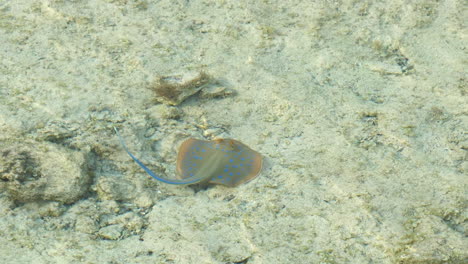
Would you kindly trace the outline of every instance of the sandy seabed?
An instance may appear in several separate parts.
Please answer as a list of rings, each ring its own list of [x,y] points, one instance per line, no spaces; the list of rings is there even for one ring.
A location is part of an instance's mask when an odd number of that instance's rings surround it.
[[[468,256],[467,222],[468,116],[466,8],[462,0],[390,1],[214,1],[150,0],[42,1],[0,1],[0,263],[249,263],[466,263]],[[114,134],[113,127],[119,128],[130,149],[158,174],[169,178],[174,176],[177,147],[187,137],[206,139],[221,137],[238,139],[264,155],[264,165],[260,176],[236,188],[168,185],[152,179],[127,156]],[[164,105],[152,87],[157,78],[200,71],[210,74],[213,82],[231,92],[207,95],[195,94],[176,106]]]

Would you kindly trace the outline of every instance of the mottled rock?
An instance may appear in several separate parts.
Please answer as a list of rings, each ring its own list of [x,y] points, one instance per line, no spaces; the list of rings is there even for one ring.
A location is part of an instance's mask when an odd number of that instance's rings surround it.
[[[38,138],[45,141],[56,142],[54,143],[61,142],[66,139],[71,138],[76,135],[76,132],[79,128],[79,124],[75,123],[70,123],[63,121],[52,121],[44,125],[38,125]]]
[[[235,91],[231,89],[227,88],[223,86],[211,85],[207,85],[207,86],[203,88],[200,92],[200,98],[209,99],[216,98],[220,98],[230,96],[235,94]]]
[[[171,119],[175,120],[180,119],[183,115],[183,111],[178,108],[173,106],[161,105],[155,105],[147,110],[148,116],[152,119]]]
[[[111,225],[101,228],[98,233],[99,237],[109,240],[118,240],[121,236],[123,230],[123,226],[119,224],[115,224],[117,225]]]
[[[135,198],[135,201],[134,201],[137,206],[141,208],[149,208],[149,207],[153,206],[153,199],[152,201],[151,196],[149,193],[145,191]]]
[[[53,201],[49,202],[47,201],[45,202],[41,202],[37,209],[37,211],[41,217],[57,217],[63,214],[66,210],[66,206],[65,206],[61,203]]]
[[[210,76],[203,72],[187,72],[182,74],[169,76],[163,76],[157,79],[155,83],[151,87],[155,91],[157,96],[156,100],[162,103],[170,105],[178,105],[186,99],[199,91],[204,87],[210,82],[211,78]]]
[[[128,236],[128,233],[140,233],[144,225],[144,221],[142,217],[137,214],[133,212],[128,212],[121,215],[116,216],[110,219],[109,218],[108,224],[113,225],[117,224],[123,226]]]
[[[98,225],[95,220],[91,217],[89,216],[85,216],[81,215],[76,218],[75,227],[75,229],[76,231],[88,234],[93,234],[98,231]]]
[[[89,165],[89,160],[83,152],[68,149],[53,143],[48,142],[26,141],[25,142],[1,143],[4,147],[0,148],[0,179],[2,183],[0,187],[6,190],[9,196],[13,200],[22,202],[39,201],[55,201],[68,204],[76,201],[81,198],[88,189],[90,182]]]
[[[436,216],[430,215],[415,220],[407,237],[408,244],[404,245],[404,250],[402,250],[398,263],[409,264],[413,264],[432,263],[436,264],[449,263],[465,263],[468,258],[468,254],[466,250],[466,236],[465,232],[455,229],[448,221]]]
[[[98,182],[96,186],[96,190],[99,198],[102,200],[111,200],[126,201],[133,200],[136,194],[135,192],[135,188],[134,184],[130,182],[123,179],[119,179],[117,180],[114,178],[102,177]]]
[[[156,101],[163,103],[163,104],[175,106],[181,103],[189,97],[199,92],[199,97],[205,99],[209,99],[229,96],[235,94],[234,90],[227,88],[223,86],[215,80],[214,80],[207,74],[203,72],[195,72],[191,71],[182,74],[160,77],[153,83],[151,87],[156,93]],[[169,119],[176,119],[181,115],[175,114],[176,118],[174,118],[174,111],[168,113]],[[164,110],[170,110],[169,108]]]

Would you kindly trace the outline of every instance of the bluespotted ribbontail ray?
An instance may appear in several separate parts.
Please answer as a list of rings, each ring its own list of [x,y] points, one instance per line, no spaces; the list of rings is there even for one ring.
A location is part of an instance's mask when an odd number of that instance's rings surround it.
[[[200,183],[208,183],[224,185],[230,187],[234,187],[254,179],[261,172],[263,160],[261,155],[244,144],[236,140],[230,139],[218,139],[210,141],[190,138],[184,141],[180,146],[177,158],[176,171],[176,175],[177,179],[171,179],[157,175],[148,168],[129,151],[123,139],[116,128],[114,129],[124,149],[133,160],[151,176],[155,179],[168,184],[186,185]]]

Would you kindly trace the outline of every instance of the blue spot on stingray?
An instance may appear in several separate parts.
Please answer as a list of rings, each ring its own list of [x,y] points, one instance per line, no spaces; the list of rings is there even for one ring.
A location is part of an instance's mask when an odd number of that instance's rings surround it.
[[[226,168],[225,170],[224,168],[224,172],[228,172],[230,170]]]
[[[231,159],[228,161],[232,163],[232,162],[235,160]]]

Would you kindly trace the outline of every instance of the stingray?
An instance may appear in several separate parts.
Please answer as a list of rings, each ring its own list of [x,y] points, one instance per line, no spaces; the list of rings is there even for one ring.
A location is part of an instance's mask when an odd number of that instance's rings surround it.
[[[234,187],[251,180],[258,176],[262,168],[263,160],[261,154],[253,150],[246,145],[234,139],[217,139],[209,141],[190,138],[184,141],[179,148],[176,166],[176,178],[172,179],[156,175],[129,151],[123,139],[116,128],[114,128],[122,146],[128,154],[143,170],[156,180],[169,184],[184,185],[203,183],[216,184],[220,184],[230,187]]]

